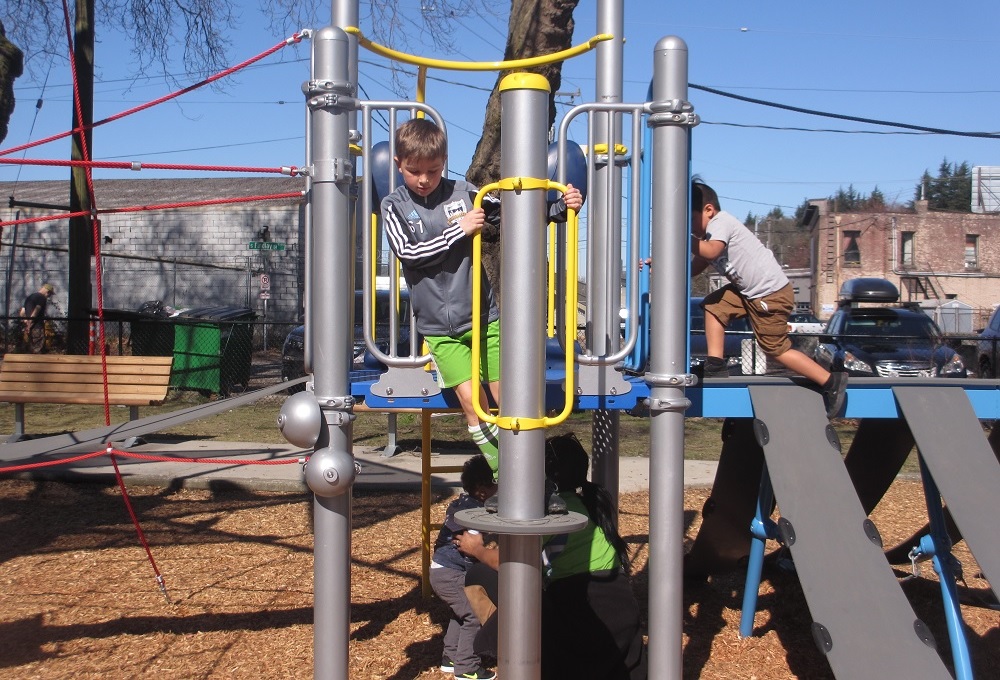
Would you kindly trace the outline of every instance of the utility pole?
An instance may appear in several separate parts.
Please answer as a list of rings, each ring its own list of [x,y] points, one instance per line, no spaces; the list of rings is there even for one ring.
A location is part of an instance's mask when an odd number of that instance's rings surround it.
[[[91,270],[90,259],[94,254],[94,237],[91,230],[92,220],[89,215],[70,218],[69,226],[67,352],[71,354],[87,354],[89,338],[89,311],[92,301]],[[80,106],[74,106],[73,115],[72,160],[84,160],[84,147],[92,155],[92,143],[94,59],[94,0],[77,0],[73,55]],[[87,185],[85,168],[75,167],[71,169],[70,212],[90,211],[92,207]]]

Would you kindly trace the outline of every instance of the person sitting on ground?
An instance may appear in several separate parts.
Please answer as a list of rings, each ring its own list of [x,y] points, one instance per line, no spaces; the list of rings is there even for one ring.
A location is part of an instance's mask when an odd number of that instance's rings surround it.
[[[788,316],[794,308],[793,287],[774,256],[746,226],[733,216],[721,209],[717,193],[712,188],[696,179],[691,186],[692,276],[699,274],[710,265],[729,280],[729,284],[705,296],[702,303],[705,314],[705,334],[708,354],[704,368],[704,377],[728,377],[724,356],[724,330],[732,319],[748,317],[757,343],[768,357],[819,385],[824,399],[828,417],[833,418],[840,414],[844,404],[848,379],[846,372],[829,372],[804,353],[794,349],[788,336]]]
[[[472,238],[487,223],[500,226],[500,200],[487,194],[479,208],[472,207],[479,189],[466,181],[443,178],[447,160],[447,140],[443,130],[428,119],[416,118],[403,123],[395,132],[395,161],[404,182],[381,202],[387,240],[395,255],[399,258],[408,287],[417,331],[423,335],[436,365],[440,384],[453,389],[466,419],[469,434],[490,463],[496,478],[499,467],[497,425],[481,422],[473,404],[478,400],[484,413],[488,408],[487,393],[472,394],[471,330],[472,326]],[[485,346],[476,369],[498,405],[500,401],[499,360],[499,310],[484,270],[481,280],[481,325]],[[563,197],[549,204],[548,220],[563,223],[569,208],[577,212],[584,202],[580,190],[569,184]]]
[[[639,607],[628,578],[631,568],[627,544],[615,528],[613,500],[605,488],[587,480],[590,456],[573,434],[569,433],[546,439],[545,475],[554,482],[569,511],[585,515],[590,521],[582,531],[546,537],[543,546],[544,589],[542,596],[542,678],[568,677],[601,680],[641,680],[647,677],[647,658],[642,636]],[[499,569],[499,551],[487,548],[480,537],[466,533],[455,538],[459,549],[495,569]],[[484,623],[480,636],[496,629],[494,618]]]
[[[453,539],[466,530],[455,519],[455,513],[461,510],[482,507],[486,499],[495,494],[497,486],[493,481],[493,473],[485,457],[479,454],[464,462],[461,479],[464,492],[447,506],[444,522],[435,543],[429,578],[432,589],[439,598],[450,606],[451,616],[445,633],[441,670],[454,674],[456,678],[488,680],[496,675],[483,668],[482,659],[474,652],[474,641],[480,629],[480,622],[465,592],[466,573],[476,560],[460,553]]]

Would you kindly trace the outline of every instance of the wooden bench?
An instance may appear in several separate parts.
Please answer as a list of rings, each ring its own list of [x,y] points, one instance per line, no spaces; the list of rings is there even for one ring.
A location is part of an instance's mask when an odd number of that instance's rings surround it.
[[[4,356],[0,369],[0,402],[14,403],[15,407],[15,428],[7,443],[19,441],[25,434],[24,404],[32,403],[104,405],[104,373],[100,356],[36,354],[9,354]],[[165,400],[169,386],[172,357],[148,356],[107,356],[106,360],[109,405],[130,406],[130,420],[138,419],[138,407],[159,404]]]

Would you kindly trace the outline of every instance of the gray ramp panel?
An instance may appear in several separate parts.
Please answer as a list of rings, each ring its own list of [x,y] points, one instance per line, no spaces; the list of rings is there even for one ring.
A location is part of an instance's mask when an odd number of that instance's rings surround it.
[[[1000,466],[963,389],[956,387],[894,387],[893,392],[917,442],[917,446],[954,520],[995,594],[1000,593],[1000,534],[996,529],[1000,492]]]
[[[866,532],[867,518],[839,453],[826,438],[828,423],[820,394],[808,388],[795,386],[749,387],[755,416],[767,430],[763,449],[780,513],[779,525],[790,527],[795,539],[788,542],[812,618],[814,639],[827,641],[827,656],[836,677],[853,680],[859,678],[946,678],[950,676],[937,651],[920,637],[924,632],[884,556],[880,545],[872,541]]]

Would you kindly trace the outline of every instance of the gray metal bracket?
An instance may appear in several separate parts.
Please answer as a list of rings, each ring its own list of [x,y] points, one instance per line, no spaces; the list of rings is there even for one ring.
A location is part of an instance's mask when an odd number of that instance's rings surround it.
[[[624,379],[621,373],[615,370],[613,366],[599,365],[579,365],[577,380],[576,395],[598,395],[617,396],[629,393],[632,388],[630,383]]]
[[[389,367],[370,388],[372,394],[386,398],[414,398],[428,397],[440,394],[441,390],[433,375],[422,368],[418,369]]]

